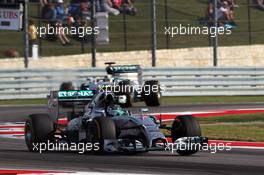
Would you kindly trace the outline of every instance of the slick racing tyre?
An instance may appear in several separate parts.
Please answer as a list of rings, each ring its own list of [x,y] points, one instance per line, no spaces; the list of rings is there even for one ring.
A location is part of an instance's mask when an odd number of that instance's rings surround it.
[[[38,151],[35,146],[38,145],[38,147],[40,143],[47,143],[48,141],[52,142],[54,139],[54,124],[49,116],[50,115],[44,114],[32,114],[34,115],[30,115],[28,120],[26,121],[25,126],[25,140],[27,147],[29,151],[37,152]]]
[[[116,139],[116,129],[114,121],[110,118],[104,117],[96,117],[91,123],[89,128],[88,126],[87,138],[88,136],[87,141],[93,143],[93,145],[95,144],[99,144],[99,149],[95,150],[93,151],[97,153],[102,153],[105,151],[104,146],[105,141],[106,139],[110,139],[111,140]]]
[[[199,123],[190,115],[186,115],[184,116],[180,116],[175,119],[172,125],[171,135],[173,143],[178,139],[182,137],[186,137],[201,136],[201,131]],[[193,148],[189,148],[186,150],[177,150],[177,152],[181,155],[186,156],[194,154],[198,151],[198,149],[191,147]]]
[[[66,91],[75,90],[75,87],[74,87],[72,82],[64,82],[60,85],[60,89],[58,90],[62,91]],[[60,105],[65,108],[68,108],[73,106],[73,103],[71,102],[61,102]]]
[[[145,82],[143,94],[144,100],[147,106],[158,106],[160,105],[160,101],[161,95],[159,82],[155,80],[151,80],[153,81],[147,81]]]

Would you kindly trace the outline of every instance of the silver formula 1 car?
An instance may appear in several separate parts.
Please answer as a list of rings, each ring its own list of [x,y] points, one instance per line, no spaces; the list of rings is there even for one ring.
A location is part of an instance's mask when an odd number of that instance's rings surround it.
[[[155,78],[149,77],[143,81],[142,68],[138,65],[115,65],[114,66],[115,62],[107,62],[106,65],[107,65],[106,70],[107,75],[102,79],[91,79],[88,77],[87,81],[82,83],[79,89],[82,90],[93,90],[98,92],[104,89],[114,93],[117,96],[121,95],[121,97],[125,95],[127,99],[126,103],[120,105],[124,107],[131,107],[134,103],[139,102],[144,102],[148,106],[160,106],[161,102],[162,93],[165,89]],[[72,82],[63,82],[60,86],[60,91],[69,90],[75,90]],[[72,103],[63,103],[64,106],[68,106]]]
[[[94,152],[144,152],[158,150],[165,150],[168,146],[169,142],[177,144],[180,142],[185,143],[193,143],[201,145],[207,142],[207,138],[201,137],[200,124],[191,116],[180,116],[176,117],[171,126],[166,125],[158,115],[146,115],[147,109],[142,109],[140,114],[133,114],[129,111],[120,107],[120,104],[126,103],[126,96],[115,96],[113,93],[101,92],[95,95],[93,91],[85,90],[76,90],[74,91],[61,91],[53,92],[48,96],[49,100],[48,106],[50,114],[36,114],[30,115],[25,126],[25,139],[27,146],[30,151],[34,151],[34,145],[49,142],[57,143],[61,142],[66,143],[89,143],[98,144],[99,149]],[[190,155],[195,153],[200,149],[197,147],[189,146],[184,149],[177,148],[177,152],[181,155]],[[69,109],[64,109],[59,104],[63,102],[72,102],[76,104]],[[67,120],[61,121],[60,116],[67,116]],[[160,131],[164,129],[167,135]],[[90,101],[87,106],[87,101]]]

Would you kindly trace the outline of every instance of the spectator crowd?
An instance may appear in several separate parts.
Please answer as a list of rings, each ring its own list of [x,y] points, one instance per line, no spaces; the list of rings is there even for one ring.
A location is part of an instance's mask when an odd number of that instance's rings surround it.
[[[68,5],[63,2],[63,0],[58,0],[54,1],[48,0],[41,0],[41,7],[42,5],[41,13],[41,17],[42,21],[48,24],[57,28],[60,32],[56,35],[47,35],[46,38],[47,40],[52,41],[59,39],[62,45],[66,46],[71,45],[70,41],[64,32],[63,33],[62,27],[66,26],[67,27],[73,27],[77,28],[80,27],[84,27],[88,25],[88,21],[92,18],[91,17],[92,0],[71,0]],[[133,4],[135,0],[94,0],[96,12],[107,12],[114,15],[118,15],[122,13],[129,15],[136,15],[137,11]],[[88,40],[87,35],[86,38],[80,37],[77,33],[73,38],[80,40]]]
[[[253,0],[254,5],[259,9],[262,10],[264,10],[264,0]]]
[[[239,7],[236,1],[237,0],[216,0],[217,2],[217,11],[216,11],[218,23],[219,26],[224,26],[232,29],[236,27],[235,18],[235,8],[237,8]],[[213,25],[214,17],[214,8],[215,0],[209,0],[208,5],[206,12],[206,20],[208,21],[208,25],[211,26]],[[252,3],[249,5],[258,9],[264,10],[264,0],[252,0],[250,2]]]
[[[235,28],[236,26],[235,22],[234,21],[235,12],[235,8],[238,7],[236,0],[217,0],[217,10],[216,12],[218,24],[220,26],[224,26],[230,28]],[[214,17],[214,11],[215,5],[214,7],[215,0],[209,0],[208,7],[206,13],[206,17],[208,21],[208,23],[211,27],[213,25]]]

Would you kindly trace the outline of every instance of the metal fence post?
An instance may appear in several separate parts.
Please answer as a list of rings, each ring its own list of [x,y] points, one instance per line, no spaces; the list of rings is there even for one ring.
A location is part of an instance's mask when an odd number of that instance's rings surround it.
[[[164,4],[165,6],[165,24],[166,28],[169,28],[168,15],[168,5],[167,0],[165,0]],[[167,32],[166,37],[166,48],[169,49],[170,47],[170,36]]]
[[[91,12],[91,20],[92,34],[91,39],[92,37],[91,42],[91,47],[92,63],[92,67],[96,67],[96,40],[94,31],[95,27],[95,12],[96,14],[95,9],[95,0],[90,1],[92,2],[91,7],[92,5]]]
[[[28,68],[28,64],[29,50],[29,43],[28,28],[28,0],[25,0],[24,3],[24,20],[23,18],[24,24],[24,33],[23,31],[24,39],[24,67],[27,68]]]
[[[124,36],[123,34],[124,40],[124,51],[127,51],[127,29],[126,20],[126,16],[124,6],[123,7],[123,28]]]
[[[216,35],[214,39],[214,49],[213,49],[214,51],[213,56],[214,54],[213,62],[213,66],[215,66],[215,68],[218,64],[218,33],[217,31],[216,34]],[[218,31],[218,22],[217,9],[217,2],[219,1],[215,0],[214,1],[214,27],[217,29],[215,30]]]
[[[156,21],[156,0],[151,0],[151,18],[152,16],[151,23],[152,28],[151,26],[152,32],[151,34],[152,38],[152,67],[155,67],[156,65],[156,57],[157,41],[157,36]]]
[[[251,24],[251,5],[250,0],[247,0],[248,12],[248,31],[249,43],[251,46],[252,42],[252,34],[251,31],[252,33]]]
[[[41,6],[39,2],[38,4],[38,12],[37,10],[38,16],[38,28],[42,27],[41,26],[41,19],[42,21],[41,12]],[[42,39],[39,35],[38,40],[39,44],[38,42],[39,45],[39,54],[41,57],[42,53]]]
[[[85,50],[84,52],[84,37],[86,36],[83,36],[81,40],[81,54],[84,54]]]

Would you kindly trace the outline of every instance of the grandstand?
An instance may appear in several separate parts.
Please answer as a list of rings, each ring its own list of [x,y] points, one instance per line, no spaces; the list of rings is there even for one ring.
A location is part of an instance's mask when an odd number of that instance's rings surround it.
[[[204,35],[186,36],[179,36],[169,39],[168,46],[166,40],[166,35],[164,35],[164,28],[167,19],[169,26],[178,26],[179,24],[197,26],[202,26],[201,19],[204,18],[208,0],[188,0],[188,4],[185,0],[157,0],[157,29],[158,33],[157,38],[158,44],[157,49],[172,48],[205,47],[210,45],[209,37]],[[132,16],[126,15],[126,34],[124,34],[124,15],[115,16],[110,14],[109,21],[110,42],[106,45],[100,45],[97,49],[98,52],[103,52],[124,51],[126,47],[129,50],[150,50],[151,46],[151,24],[150,5],[149,0],[141,0],[134,3],[138,11],[136,16]],[[232,35],[228,36],[221,36],[219,39],[219,45],[222,46],[245,45],[252,44],[263,44],[264,40],[261,36],[264,32],[263,18],[264,12],[254,7],[252,3],[249,9],[247,0],[240,0],[238,3],[239,7],[235,9],[235,20],[238,27],[232,31]],[[53,42],[42,39],[41,50],[41,56],[48,56],[81,54],[82,52],[81,42],[71,39],[73,45],[68,47],[62,47],[58,40]],[[16,48],[22,57],[23,53],[23,36],[22,32],[0,31],[0,57],[4,58],[4,51],[10,48]],[[29,7],[29,14],[31,19],[38,23],[40,11],[39,5],[35,1],[31,1]],[[84,43],[84,53],[90,53],[90,43]],[[165,18],[165,2],[167,2],[168,19]],[[126,36],[127,46],[124,46],[124,36]],[[63,5],[67,5],[69,1],[65,0]],[[41,25],[46,25],[43,21]],[[250,15],[247,13],[250,9]],[[249,21],[249,15],[251,20]],[[250,35],[251,41],[249,38]]]

